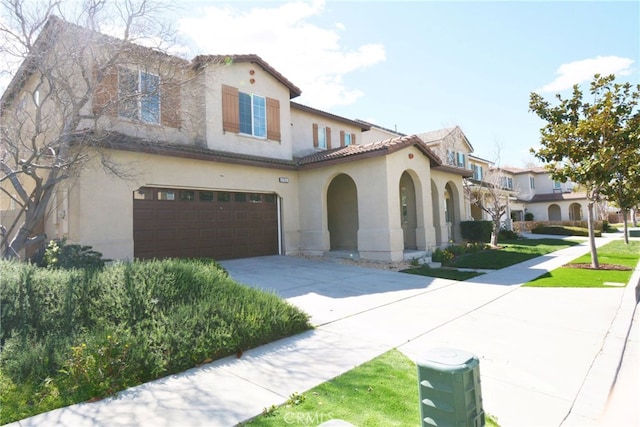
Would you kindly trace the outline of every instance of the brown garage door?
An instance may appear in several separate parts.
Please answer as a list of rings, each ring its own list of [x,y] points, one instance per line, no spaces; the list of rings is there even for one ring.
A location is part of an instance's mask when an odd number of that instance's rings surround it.
[[[272,194],[244,193],[176,189],[142,188],[134,193],[133,210],[134,256],[139,259],[162,258],[190,258],[203,257],[217,259],[229,259],[278,254],[278,229],[276,196]]]

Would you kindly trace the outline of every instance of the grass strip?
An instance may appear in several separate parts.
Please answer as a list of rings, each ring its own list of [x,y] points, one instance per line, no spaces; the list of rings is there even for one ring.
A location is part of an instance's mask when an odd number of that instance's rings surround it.
[[[254,426],[318,425],[331,419],[340,419],[357,426],[379,427],[398,426],[420,426],[420,414],[417,379],[417,370],[414,362],[397,350],[392,350],[304,393],[293,393],[284,406],[265,408],[263,414],[241,425]],[[487,426],[498,426],[492,417],[487,416]]]
[[[624,271],[605,269],[596,270],[583,268],[561,267],[547,273],[522,286],[533,287],[572,287],[579,288],[596,287],[613,288],[617,286],[605,285],[605,283],[621,283],[626,286],[640,258],[640,241],[630,241],[628,246],[621,240],[615,240],[598,249],[598,258],[601,265],[608,264],[630,267],[632,269]],[[588,264],[592,261],[589,253],[570,262],[569,264]]]
[[[455,259],[451,265],[452,267],[465,268],[492,269],[499,269],[523,262],[562,249],[579,244],[577,241],[569,241],[561,239],[548,239],[527,239],[509,240],[500,242],[500,249],[490,249],[476,253],[466,254]]]
[[[404,273],[431,277],[447,279],[460,281],[464,281],[478,276],[485,273],[473,271],[464,271],[448,268],[431,268],[427,266],[421,266],[421,267],[403,270],[400,271]]]

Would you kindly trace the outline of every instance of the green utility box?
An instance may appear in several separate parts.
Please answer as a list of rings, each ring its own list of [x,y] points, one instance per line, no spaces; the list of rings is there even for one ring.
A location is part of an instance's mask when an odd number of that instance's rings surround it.
[[[482,406],[479,367],[479,360],[473,354],[459,350],[447,348],[438,348],[427,351],[423,358],[417,361],[421,421],[421,426],[480,427],[485,426],[485,416]]]

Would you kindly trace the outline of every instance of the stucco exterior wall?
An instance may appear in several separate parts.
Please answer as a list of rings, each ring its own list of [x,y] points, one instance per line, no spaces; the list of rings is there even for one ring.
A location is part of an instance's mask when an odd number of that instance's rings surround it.
[[[382,156],[320,168],[301,171],[299,191],[300,219],[300,251],[305,254],[320,255],[331,249],[328,225],[327,202],[327,193],[332,180],[341,174],[347,174],[355,183],[357,191],[358,220],[357,249],[361,258],[385,261],[398,261],[403,259],[404,245],[403,231],[401,226],[399,185],[401,176],[405,171],[409,173],[415,186],[417,219],[416,238],[418,249],[425,250],[432,249],[436,243],[432,221],[429,159],[415,148],[411,147],[386,156]]]
[[[281,159],[292,159],[291,117],[289,99],[290,95],[289,90],[258,65],[241,62],[229,65],[218,65],[212,64],[206,67],[205,77],[206,105],[206,144],[209,149],[265,157]],[[243,92],[254,94],[275,99],[279,101],[281,141],[275,141],[242,134],[223,132],[222,105],[222,85],[232,86]]]
[[[356,135],[356,144],[361,144],[363,140],[363,135],[369,132],[362,132],[361,127],[350,125],[342,121],[334,120],[326,116],[316,115],[293,106],[291,109],[291,129],[293,153],[294,157],[303,157],[324,149],[313,146],[313,123],[331,128],[331,148],[336,148],[340,146],[340,131],[347,133],[352,133]]]
[[[438,198],[432,202],[437,204],[437,208],[439,212],[439,222],[433,226],[440,229],[438,233],[441,241],[437,242],[437,245],[446,245],[450,238],[456,242],[462,241],[460,226],[460,221],[471,219],[470,214],[467,210],[468,202],[465,200],[463,182],[462,176],[435,169],[431,171],[432,184],[438,193],[434,196]],[[445,216],[445,204],[444,197],[447,184],[452,191],[453,209],[452,236],[449,236],[448,228]]]
[[[49,237],[68,237],[70,241],[92,246],[110,259],[133,259],[133,192],[142,186],[199,189],[226,191],[276,193],[282,200],[282,233],[284,237],[284,252],[288,254],[296,253],[298,246],[298,182],[296,173],[292,171],[227,164],[138,153],[113,152],[113,160],[127,166],[133,174],[132,180],[125,180],[106,175],[98,166],[85,169],[81,177],[69,190],[68,233],[62,235],[62,227],[48,226]],[[289,177],[289,183],[279,183],[279,177]]]
[[[587,203],[586,199],[575,199],[571,200],[566,200],[535,203],[529,203],[526,205],[527,211],[534,215],[534,220],[541,221],[550,221],[548,212],[549,206],[554,205],[554,204],[559,206],[561,215],[560,221],[569,221],[570,217],[569,210],[571,205],[578,204],[582,207],[582,216],[581,220],[587,221]]]

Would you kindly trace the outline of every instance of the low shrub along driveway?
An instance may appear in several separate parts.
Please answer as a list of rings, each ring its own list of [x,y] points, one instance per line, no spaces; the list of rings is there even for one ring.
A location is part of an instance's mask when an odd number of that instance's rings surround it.
[[[234,283],[217,263],[206,260],[164,260],[112,264],[100,269],[48,269],[25,263],[0,261],[1,316],[0,389],[0,423],[6,423],[70,404],[109,395],[121,389],[185,370],[196,365],[267,343],[309,329],[308,316],[276,295]]]

